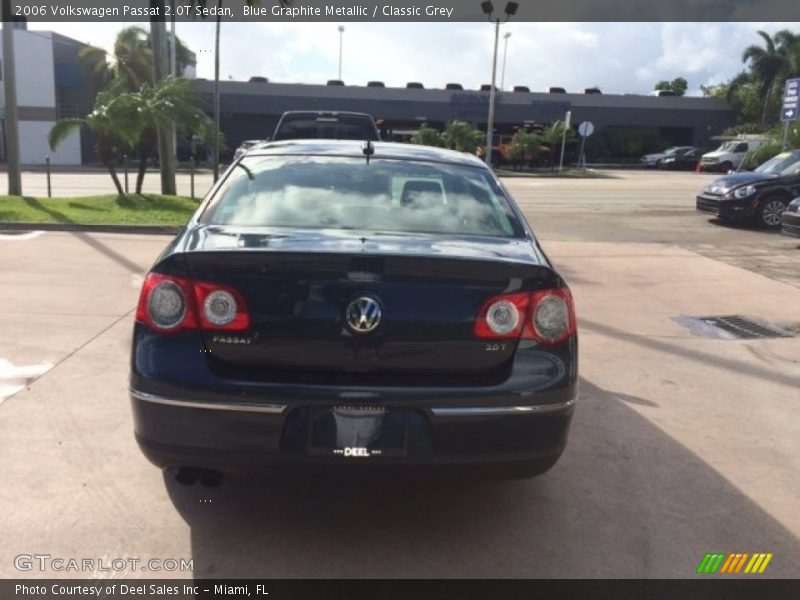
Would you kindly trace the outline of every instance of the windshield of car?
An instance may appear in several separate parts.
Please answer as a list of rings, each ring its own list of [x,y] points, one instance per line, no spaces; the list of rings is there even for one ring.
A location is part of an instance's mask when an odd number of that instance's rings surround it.
[[[280,121],[273,140],[308,139],[368,140],[378,141],[378,137],[373,121],[369,116],[361,115],[348,115],[334,114],[328,115],[302,114],[286,115]]]
[[[390,232],[522,237],[524,233],[505,196],[488,171],[482,168],[436,163],[382,159],[373,159],[368,163],[362,158],[309,155],[247,156],[232,169],[201,219],[206,224],[325,229],[349,229]]]
[[[800,172],[800,153],[793,153],[786,152],[777,155],[764,163],[754,170],[757,172],[766,174],[783,175],[794,174]]]

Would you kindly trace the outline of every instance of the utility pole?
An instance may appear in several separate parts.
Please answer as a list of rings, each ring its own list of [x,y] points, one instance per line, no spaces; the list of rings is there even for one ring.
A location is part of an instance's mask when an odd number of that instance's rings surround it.
[[[338,75],[338,79],[341,80],[342,78],[342,70],[343,48],[343,35],[345,28],[343,25],[338,26],[339,36],[339,52]]]
[[[499,37],[500,19],[498,18],[495,23],[494,50],[493,55],[491,83],[488,118],[487,129],[487,139],[485,153],[485,161],[487,165],[491,167],[492,163],[493,141],[493,132],[495,116],[496,88],[495,84],[496,80],[497,60]]]
[[[216,18],[215,35],[215,57],[214,76],[213,99],[214,124],[212,158],[213,156],[213,182],[216,183],[219,177],[220,149],[220,128],[221,124],[220,113],[220,90],[219,86],[220,66],[220,46],[221,24],[221,16],[218,14]],[[217,7],[221,9],[221,4],[222,0],[218,0]]]
[[[508,40],[512,35],[510,31],[504,34],[504,49],[502,65],[500,89],[502,92],[505,88],[504,87],[506,67],[506,63],[508,46]]]
[[[19,141],[14,49],[14,25],[11,13],[10,0],[2,0],[2,11],[3,23],[2,27],[3,45],[3,71],[5,99],[5,115],[6,153],[8,184],[8,195],[22,196],[22,189],[20,167]]]
[[[174,138],[170,129],[159,126],[157,131],[158,135],[159,156],[161,177],[161,194],[176,195]],[[151,30],[151,43],[153,52],[154,78],[156,83],[165,79],[169,72],[167,45],[166,24],[164,20],[152,20],[150,24]]]

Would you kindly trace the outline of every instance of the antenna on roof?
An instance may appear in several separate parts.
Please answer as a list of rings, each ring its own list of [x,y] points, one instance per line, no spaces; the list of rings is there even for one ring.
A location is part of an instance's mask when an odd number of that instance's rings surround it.
[[[375,152],[374,146],[372,144],[371,140],[367,139],[365,143],[362,146],[362,152],[366,159],[366,163],[369,164],[370,158]]]

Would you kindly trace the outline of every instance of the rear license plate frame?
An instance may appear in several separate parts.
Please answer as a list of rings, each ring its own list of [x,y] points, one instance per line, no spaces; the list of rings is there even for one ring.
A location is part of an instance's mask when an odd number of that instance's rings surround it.
[[[370,406],[337,405],[324,407],[316,406],[309,407],[306,454],[310,456],[327,456],[351,459],[380,458],[400,458],[408,456],[409,444],[408,424],[409,420],[407,409]],[[365,417],[370,415],[375,416],[382,411],[381,423],[373,440],[361,445],[347,445],[341,438],[339,428],[336,421],[336,414],[343,415],[354,412],[363,411]]]

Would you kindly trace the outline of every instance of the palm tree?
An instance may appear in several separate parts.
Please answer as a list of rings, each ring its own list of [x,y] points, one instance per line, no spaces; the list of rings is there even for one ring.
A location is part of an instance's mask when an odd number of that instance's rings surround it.
[[[509,157],[516,168],[523,162],[528,162],[532,167],[542,151],[543,138],[539,134],[524,130],[520,130],[513,136],[509,151]]]
[[[144,85],[139,91],[121,94],[115,105],[114,117],[119,118],[126,130],[131,131],[138,153],[139,160],[136,185],[136,193],[140,194],[148,162],[156,150],[158,137],[156,132],[160,129],[164,131],[174,124],[180,134],[190,132],[202,140],[208,140],[213,137],[213,124],[202,108],[201,99],[194,94],[189,80],[169,76],[153,85]]]
[[[448,123],[445,128],[441,136],[445,147],[462,152],[474,153],[481,144],[484,138],[484,134],[467,122],[455,120]]]
[[[768,111],[776,86],[782,85],[782,80],[788,70],[787,48],[779,47],[774,38],[764,31],[757,31],[758,35],[764,40],[764,47],[753,45],[748,46],[743,53],[742,61],[749,64],[750,71],[757,86],[758,92],[762,100],[761,122],[762,126],[766,124]]]
[[[410,142],[413,144],[440,147],[444,145],[440,132],[426,123],[423,123],[417,132],[411,137]]]
[[[575,132],[571,127],[566,129],[566,137],[565,134],[565,123],[559,120],[554,122],[551,126],[545,129],[541,136],[542,142],[550,148],[551,154],[551,167],[555,167],[555,158],[561,146],[563,139],[567,142],[574,140],[575,136]]]
[[[79,53],[79,59],[92,78],[92,83],[99,92],[113,87],[123,91],[137,91],[143,85],[154,81],[154,66],[150,35],[148,31],[138,26],[131,26],[120,31],[115,41],[113,56],[109,57],[105,49],[93,46],[86,47]],[[188,67],[194,63],[191,52],[180,39],[176,39],[176,60],[179,75]]]
[[[787,78],[800,76],[800,35],[787,30],[781,30],[774,35],[773,38],[778,48],[778,51],[785,57],[786,63],[786,70],[784,74]]]
[[[48,136],[48,141],[51,149],[55,150],[74,130],[84,127],[94,134],[96,151],[102,163],[106,167],[119,194],[123,195],[124,191],[117,175],[115,166],[119,161],[121,147],[132,146],[136,143],[137,131],[136,119],[127,118],[123,107],[119,101],[120,97],[113,92],[107,91],[97,95],[93,111],[83,118],[67,118],[59,120],[53,127]]]

